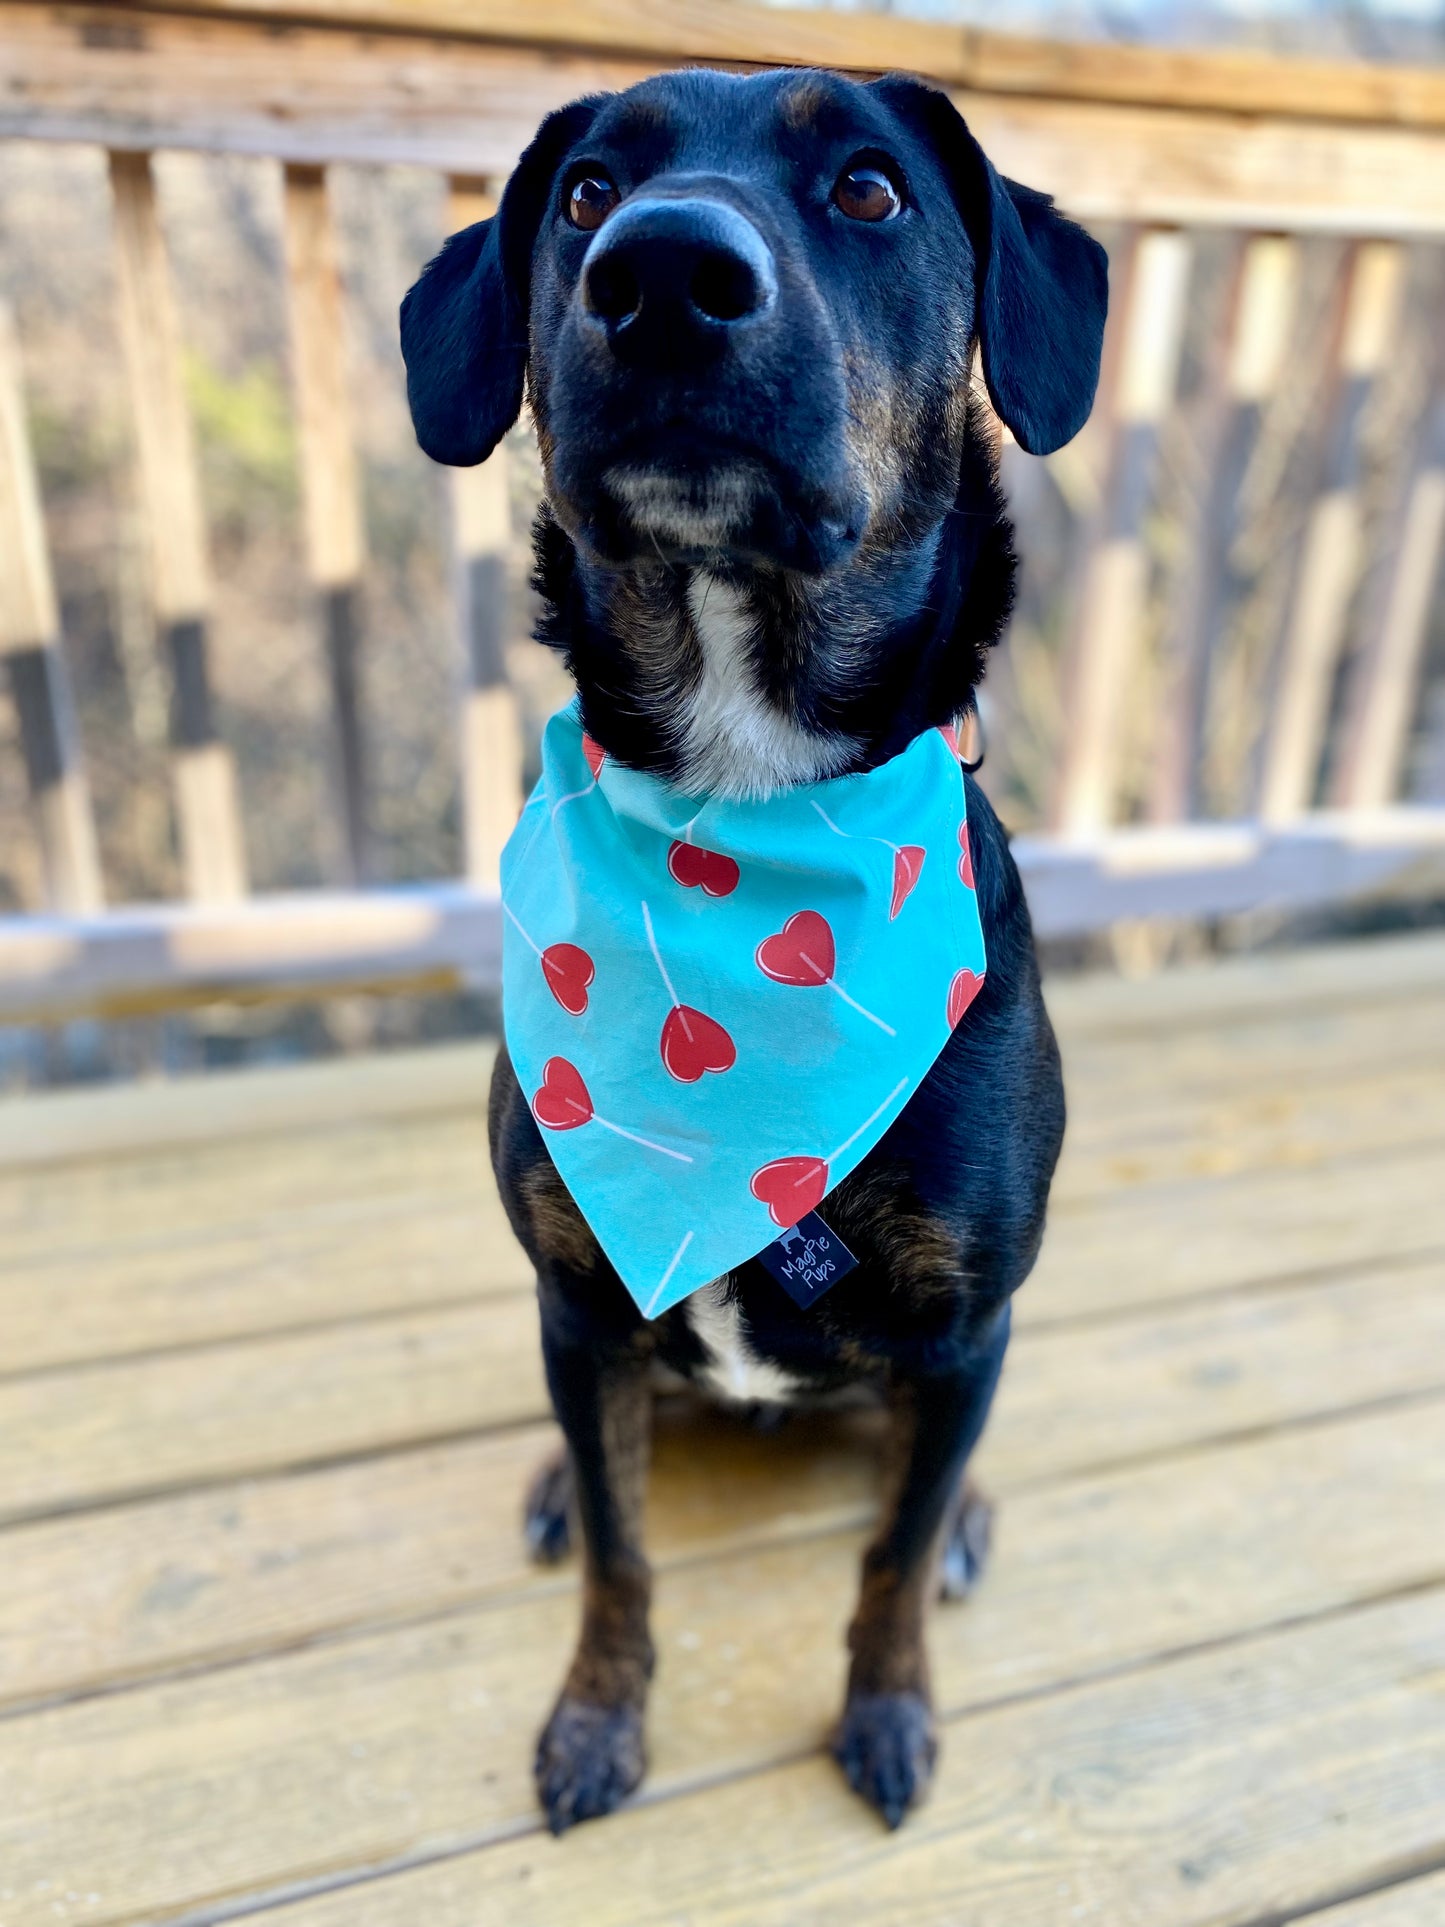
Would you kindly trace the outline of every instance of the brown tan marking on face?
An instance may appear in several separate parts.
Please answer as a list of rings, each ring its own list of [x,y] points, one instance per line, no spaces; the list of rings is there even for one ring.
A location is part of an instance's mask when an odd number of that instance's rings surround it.
[[[844,349],[843,362],[848,391],[848,414],[845,432],[854,472],[864,489],[869,507],[863,549],[890,547],[915,538],[938,511],[938,503],[928,504],[929,488],[952,494],[969,430],[969,340],[962,326],[941,377],[930,381],[926,392],[855,344]]]
[[[608,123],[608,139],[620,146],[643,142],[649,134],[668,133],[674,126],[673,112],[664,100],[643,94],[628,97]]]
[[[844,350],[843,362],[848,394],[848,413],[845,434],[852,466],[863,487],[868,505],[867,536],[876,538],[896,519],[908,466],[908,424],[899,417],[898,398],[886,369],[855,347]]]
[[[532,416],[542,468],[550,496],[552,470],[555,453],[555,436],[551,428],[543,398],[529,375],[528,386],[528,401]]]
[[[801,76],[785,88],[779,96],[778,110],[785,127],[798,132],[807,132],[823,119],[833,105],[827,86],[812,75]]]

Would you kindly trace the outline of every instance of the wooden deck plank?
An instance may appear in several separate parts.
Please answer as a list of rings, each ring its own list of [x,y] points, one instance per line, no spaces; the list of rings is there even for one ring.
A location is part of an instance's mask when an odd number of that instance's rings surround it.
[[[221,1232],[114,1256],[13,1265],[0,1280],[0,1321],[5,1329],[4,1374],[269,1333],[342,1319],[428,1309],[533,1288],[533,1270],[516,1244],[489,1179],[474,1186],[478,1202],[465,1202],[459,1190],[450,1199],[352,1200],[296,1222]]]
[[[1019,1299],[1035,1323],[1133,1310],[1204,1292],[1265,1284],[1279,1280],[1445,1251],[1445,1146],[1435,1143],[1393,1156],[1348,1158],[1301,1169],[1250,1171],[1225,1179],[1203,1179],[1098,1197],[1063,1199],[1054,1211],[1040,1258]]]
[[[546,1415],[533,1298],[518,1292],[483,1304],[0,1381],[0,1518],[35,1515],[525,1422]],[[990,1442],[1015,1478],[1047,1476],[1058,1466],[1056,1438],[1077,1465],[1095,1464],[1103,1451],[1163,1450],[1202,1436],[1372,1399],[1429,1390],[1440,1382],[1443,1351],[1436,1341],[1445,1301],[1433,1287],[1439,1266],[1432,1260],[1377,1279],[1347,1280],[1324,1291],[1255,1292],[1220,1305],[1187,1306],[1171,1317],[1128,1319],[1088,1333],[1020,1327],[1010,1379],[1065,1403],[1041,1430],[1010,1431],[1011,1394],[995,1423]],[[1372,1344],[1358,1356],[1354,1334],[1368,1327]]]
[[[53,1164],[113,1159],[120,1174],[162,1148],[188,1155],[207,1142],[264,1141],[296,1133],[459,1111],[483,1112],[493,1053],[491,1044],[458,1044],[162,1083],[32,1095],[0,1101],[0,1174]],[[1105,1069],[1129,1040],[1219,1043],[1226,1052],[1240,1035],[1248,1058],[1260,1027],[1278,1026],[1287,1037],[1301,1025],[1314,1027],[1316,1048],[1328,1051],[1333,1030],[1348,1044],[1359,1024],[1365,1028],[1354,1061],[1364,1063],[1401,1034],[1399,1004],[1409,1005],[1411,1026],[1438,1010],[1445,973],[1445,936],[1421,933],[1187,966],[1140,981],[1103,973],[1051,980],[1046,987],[1051,1010],[1065,1042],[1080,1052],[1099,1043]],[[0,1179],[0,1212],[7,1190]]]
[[[1445,1062],[1426,1061],[1383,1072],[1361,1073],[1312,1085],[1293,1080],[1265,1081],[1215,1096],[1119,1094],[1082,1075],[1072,1081],[1065,1149],[1050,1198],[1054,1205],[1157,1185],[1257,1171],[1323,1165],[1361,1154],[1375,1156],[1445,1142]]]
[[[496,1047],[490,1042],[460,1043],[243,1071],[19,1096],[0,1103],[0,1170],[17,1170],[112,1157],[123,1162],[170,1148],[184,1154],[205,1143],[271,1139],[281,1134],[484,1106]]]
[[[530,1477],[560,1436],[548,1421],[501,1434],[12,1528],[2,1538],[8,1583],[0,1592],[0,1704],[88,1690],[145,1674],[275,1650],[339,1631],[444,1611],[492,1597],[573,1589],[575,1565],[538,1569],[525,1554],[521,1503]],[[661,1563],[856,1523],[871,1509],[877,1485],[878,1413],[816,1415],[767,1434],[717,1411],[678,1411],[660,1416],[649,1493],[649,1545]]]
[[[10,1262],[58,1262],[68,1255],[93,1259],[256,1227],[278,1217],[287,1225],[333,1214],[347,1200],[410,1199],[417,1209],[474,1195],[480,1203],[491,1194],[483,1094],[461,1107],[384,1123],[355,1117],[277,1131],[269,1138],[239,1138],[35,1168],[0,1169],[0,1231]],[[1072,1101],[1070,1152],[1106,1138],[1187,1133],[1214,1111],[1290,1102],[1303,1111],[1348,1101],[1350,1087],[1379,1080],[1428,1080],[1430,1070],[1445,1067],[1445,1015],[1434,1024],[1373,1009],[1337,1019],[1293,1019],[1288,1025],[1248,1026],[1202,1048],[1191,1038],[1091,1047],[1087,1053],[1065,1036],[1066,1074]],[[217,1078],[213,1109],[217,1114],[244,1100],[237,1088],[270,1073],[241,1073]],[[138,1092],[132,1100],[142,1125],[151,1097]]]
[[[1025,1320],[1010,1355],[996,1413],[980,1449],[980,1466],[999,1485],[1015,1485],[1181,1448],[1262,1427],[1291,1423],[1379,1400],[1431,1392],[1445,1381],[1445,1302],[1437,1260],[1394,1272],[1366,1272],[1338,1283],[1244,1294],[1084,1329],[1031,1329]]]
[[[342,1327],[14,1379],[0,1384],[0,1519],[230,1477],[534,1419],[545,1410],[534,1295],[515,1292],[475,1306],[423,1315],[360,1321]]]
[[[83,1167],[97,1181],[65,1210],[66,1180],[76,1169],[11,1177],[11,1202],[22,1222],[3,1232],[9,1260],[0,1282],[6,1372],[294,1329],[349,1316],[417,1310],[531,1285],[530,1269],[507,1227],[487,1165],[481,1117],[461,1112],[370,1133],[334,1130],[266,1147],[242,1145],[234,1168],[219,1146],[190,1161],[168,1153],[146,1161],[112,1192],[104,1165]],[[1244,1085],[1222,1098],[1124,1092],[1080,1076],[1042,1269],[1024,1301],[1037,1316],[1082,1315],[1221,1285],[1445,1243],[1436,1171],[1445,1150],[1445,1075],[1431,1060],[1318,1085]],[[1313,1171],[1327,1174],[1328,1212],[1316,1209]]]
[[[397,1201],[419,1209],[472,1197],[483,1203],[492,1189],[483,1096],[471,1107],[391,1121],[355,1119],[274,1132],[270,1137],[207,1141],[194,1148],[164,1147],[123,1157],[99,1156],[51,1166],[0,1171],[0,1233],[12,1261],[61,1263],[69,1258],[100,1259],[277,1224],[287,1228],[334,1216],[355,1202]],[[224,1110],[236,1085],[253,1073],[218,1075],[217,1106]]]
[[[0,1229],[11,1262],[58,1262],[69,1253],[93,1259],[251,1228],[278,1218],[285,1225],[333,1216],[344,1202],[403,1199],[419,1210],[467,1196],[485,1202],[491,1191],[483,1095],[463,1107],[392,1122],[339,1122],[277,1133],[271,1139],[212,1142],[188,1153],[176,1149],[0,1174]],[[1193,1040],[1103,1046],[1087,1057],[1065,1036],[1071,1108],[1067,1155],[1132,1138],[1141,1145],[1225,1129],[1238,1132],[1279,1117],[1327,1116],[1338,1133],[1356,1102],[1421,1109],[1429,1093],[1445,1089],[1445,1017],[1434,1027],[1373,1011],[1349,1016],[1352,1025],[1366,1019],[1365,1033],[1346,1038],[1299,1018],[1300,1034],[1280,1046],[1281,1025],[1253,1026],[1207,1046],[1213,1066],[1228,1062],[1231,1074],[1195,1087],[1178,1061],[1179,1051],[1196,1049]],[[215,1104],[224,1110],[234,1086],[261,1072],[219,1077]],[[1348,1145],[1369,1141],[1363,1124]]]
[[[1214,1927],[1307,1916],[1329,1927],[1433,1925],[1445,1835],[1416,1784],[1440,1775],[1445,1589],[1427,1633],[1382,1638],[1380,1664],[1350,1630],[1383,1594],[1445,1583],[1433,1520],[1445,1514],[1445,1197],[1445,939],[1429,937],[1122,983],[1066,984],[1054,996],[1075,1104],[1053,1224],[980,1467],[1003,1505],[997,1570],[976,1603],[937,1622],[939,1691],[953,1720],[938,1801],[892,1842],[810,1761],[836,1703],[861,1525],[874,1503],[876,1422],[804,1425],[762,1440],[716,1420],[663,1428],[651,1507],[663,1662],[653,1716],[655,1803],[557,1849],[534,1839],[527,1745],[562,1669],[575,1615],[575,1569],[530,1569],[517,1530],[521,1489],[547,1439],[533,1303],[486,1171],[481,1048],[121,1094],[135,1119],[128,1144],[117,1105],[35,1112],[38,1154],[4,1164],[21,1107],[0,1106],[0,1326],[8,1335],[0,1395],[0,1704],[0,1922],[148,1920],[281,1898],[297,1880],[355,1879],[401,1861],[461,1855],[276,1911],[277,1927],[525,1927],[528,1920],[675,1920],[705,1897],[708,1926],[848,1918],[1057,1927],[1074,1912],[1121,1927]],[[1402,1883],[1332,1910],[1331,1897]],[[748,1864],[723,1865],[742,1831]]]
[[[108,1263],[195,1237],[211,1248],[229,1237],[298,1236],[317,1223],[334,1223],[348,1200],[405,1205],[420,1217],[469,1196],[496,1220],[496,1282],[523,1283],[525,1268],[504,1234],[488,1175],[481,1099],[489,1052],[466,1046],[456,1051],[411,1053],[409,1063],[334,1066],[217,1078],[205,1090],[209,1128],[230,1118],[242,1139],[0,1174],[0,1229],[12,1267],[85,1258],[89,1316],[95,1317]],[[1061,1203],[1103,1184],[1158,1182],[1241,1162],[1300,1161],[1302,1143],[1334,1155],[1405,1145],[1433,1132],[1430,1071],[1445,1060],[1445,1008],[1438,999],[1403,1012],[1372,999],[1368,1003],[1228,1022],[1203,1034],[1081,1042],[1064,1029],[1074,1116],[1058,1193]],[[222,1300],[213,1287],[188,1293],[175,1339],[138,1304],[120,1307],[119,1320],[141,1348],[334,1316],[324,1277],[314,1300],[270,1308],[263,1268]],[[126,1096],[133,1134],[143,1139],[153,1113],[179,1112],[195,1126],[197,1090],[185,1087],[0,1105],[0,1125],[35,1122],[14,1143],[53,1148],[52,1107],[88,1106]],[[389,1116],[405,1105],[432,1101],[457,1108],[363,1124],[370,1103]],[[294,1113],[317,1122],[258,1139],[243,1135]],[[408,1288],[389,1301],[380,1280],[365,1310],[418,1301]],[[357,1075],[355,1105],[344,1111],[342,1069]],[[31,1283],[11,1274],[11,1288],[26,1303],[36,1302]],[[1160,994],[1151,982],[1137,1001],[1146,1007]],[[71,1320],[53,1321],[69,1346]],[[24,1353],[19,1362],[72,1354]],[[1274,1127],[1287,1112],[1301,1129]]]
[[[1104,971],[1052,976],[1045,985],[1049,1006],[1056,1022],[1073,1036],[1098,1035],[1118,1038],[1165,1029],[1214,1029],[1259,1015],[1283,1016],[1316,1005],[1354,1005],[1366,986],[1371,1003],[1438,996],[1445,979],[1445,933],[1427,931],[1270,951],[1176,966],[1142,979]]]
[[[15,1578],[0,1597],[0,1699],[29,1698],[272,1645],[504,1592],[548,1589],[524,1561],[518,1522],[523,1492],[550,1429],[540,1426],[406,1455],[16,1528],[0,1540]],[[1125,1461],[1445,1388],[1445,1295],[1431,1266],[1307,1290],[1264,1294],[1086,1332],[1021,1334],[979,1462],[989,1486],[1005,1494]],[[668,1558],[829,1528],[866,1515],[875,1475],[868,1414],[839,1421],[800,1421],[765,1439],[726,1419],[661,1429],[653,1507],[659,1546]],[[247,1402],[231,1399],[232,1459],[284,1463],[351,1449],[394,1428],[371,1408],[389,1354],[363,1349],[351,1400],[343,1402],[347,1355],[338,1343],[334,1357],[290,1354],[270,1417],[265,1360],[246,1363]],[[535,1362],[483,1358],[497,1327],[479,1324],[465,1343],[454,1321],[408,1355],[413,1329],[401,1327],[394,1374],[410,1373],[411,1417],[423,1437],[485,1420],[484,1374],[531,1378],[534,1414],[543,1410]],[[153,1419],[90,1434],[66,1502],[104,1499],[106,1473],[137,1486],[160,1483],[150,1460],[148,1422],[159,1427],[163,1455],[175,1425],[172,1401],[158,1396]],[[220,1462],[200,1441],[192,1462],[199,1471]],[[311,1365],[318,1383],[294,1389]]]
[[[1445,1011],[1439,998],[1422,997],[1389,1004],[1307,1007],[1294,1012],[1229,1020],[1198,1030],[1188,1027],[1125,1038],[1077,1036],[1060,1027],[1067,1080],[1136,1101],[1162,1097],[1238,1095],[1254,1088],[1299,1082],[1307,1089],[1333,1078],[1372,1074],[1445,1058]]]
[[[547,1415],[532,1295],[515,1294],[470,1307],[0,1382],[0,1518],[26,1516],[456,1436]],[[1431,1391],[1445,1381],[1445,1307],[1436,1260],[1306,1290],[1261,1291],[1081,1330],[1020,1328],[996,1419],[982,1449],[995,1476],[1014,1484],[1367,1402]]]
[[[413,1875],[377,1881],[275,1912],[276,1927],[551,1927],[583,1918],[593,1927],[665,1927],[707,1899],[709,1927],[823,1927],[845,1918],[890,1927],[1041,1927],[1064,1921],[1108,1921],[1111,1927],[1245,1927],[1440,1849],[1445,1727],[1439,1716],[1440,1679],[1445,1671],[1445,1603],[1437,1593],[1346,1615],[1117,1681],[968,1717],[947,1730],[934,1799],[896,1835],[867,1820],[829,1762],[814,1758],[685,1799],[647,1805],[557,1845],[529,1837]]]
[[[292,1329],[339,1318],[428,1308],[531,1285],[531,1270],[505,1222],[475,1120],[461,1115],[451,1123],[420,1119],[414,1129],[433,1153],[431,1162],[370,1140],[362,1157],[346,1135],[296,1146],[296,1170],[273,1166],[276,1189],[266,1200],[247,1172],[172,1170],[169,1158],[115,1215],[131,1228],[106,1245],[104,1204],[90,1222],[71,1223],[76,1248],[38,1254],[58,1238],[43,1214],[29,1237],[7,1240],[9,1262],[0,1278],[0,1324],[6,1332],[3,1373]],[[1081,1083],[1054,1195],[1056,1211],[1165,1185],[1278,1169],[1305,1170],[1354,1156],[1445,1143],[1445,1066],[1426,1065],[1309,1090],[1251,1090],[1220,1099],[1116,1101],[1090,1081]],[[166,1180],[184,1196],[191,1189],[213,1204],[217,1216],[186,1229],[166,1207]],[[254,1198],[245,1220],[224,1217]],[[1066,1262],[1073,1257],[1069,1234],[1060,1230]]]
[[[576,1605],[556,1593],[0,1723],[0,1777],[14,1789],[0,1818],[0,1864],[20,1906],[6,1927],[36,1927],[55,1918],[42,1879],[99,1899],[66,1908],[58,1918],[102,1922],[142,1917],[535,1827],[527,1745],[564,1665]],[[1445,1550],[1411,1527],[1445,1503],[1445,1405],[1362,1420],[1018,1499],[1007,1511],[997,1570],[969,1607],[937,1619],[933,1659],[939,1704],[952,1719],[972,1709],[1440,1579]],[[1429,1758],[1445,1762],[1437,1679],[1445,1674],[1445,1593],[1393,1614],[1366,1613],[1112,1686],[980,1716],[946,1736],[942,1814],[965,1853],[974,1814],[1036,1813],[1039,1796],[1089,1805],[1105,1758],[1112,1783],[1095,1822],[1106,1833],[1152,1846],[1163,1792],[1150,1770],[1200,1759],[1214,1797],[1231,1758],[1260,1746],[1253,1777],[1292,1780],[1316,1750],[1324,1780],[1380,1772],[1414,1829],[1445,1829],[1437,1799],[1406,1794]],[[858,1540],[847,1532],[664,1572],[655,1616],[661,1660],[652,1723],[652,1798],[759,1770],[819,1746],[837,1704]],[[499,1920],[673,1920],[682,1902],[674,1845],[697,1840],[711,1919],[817,1919],[809,1886],[843,1853],[866,1879],[884,1835],[862,1809],[821,1793],[810,1767],[670,1806],[671,1821],[634,1816],[577,1836],[583,1847],[522,1846],[548,1900],[514,1894],[515,1846],[473,1866],[471,1900],[506,1894],[522,1911],[484,1914]],[[1271,1836],[1263,1824],[1244,1854],[1174,1828],[1174,1858],[1200,1851],[1200,1878],[1176,1875],[1181,1899],[1214,1901]],[[936,1879],[937,1803],[906,1831],[909,1905]],[[644,1898],[630,1883],[586,1890],[572,1881],[628,1865],[640,1823],[662,1885]],[[801,1815],[811,1850],[793,1856],[764,1816],[801,1771],[810,1790]],[[753,1842],[745,1871],[716,1868],[714,1798]],[[1403,1693],[1412,1710],[1389,1728],[1401,1772],[1387,1765],[1371,1710]],[[1349,1830],[1350,1864],[1390,1843],[1389,1812]],[[374,1889],[363,1885],[330,1920],[370,1921]],[[1016,1784],[1017,1742],[1038,1738],[1028,1790]],[[1170,1907],[1099,1917],[1161,1925],[1177,1917]],[[1352,1750],[1331,1710],[1336,1693],[1362,1735]],[[407,1920],[438,1923],[424,1885]],[[792,1877],[781,1903],[765,1884],[786,1867]],[[731,1888],[738,1877],[764,1883],[745,1896]],[[1071,1731],[1067,1708],[1094,1708]],[[1263,1731],[1239,1730],[1252,1709]]]
[[[1437,1927],[1445,1917],[1445,1871],[1367,1894],[1339,1906],[1297,1917],[1297,1927]]]

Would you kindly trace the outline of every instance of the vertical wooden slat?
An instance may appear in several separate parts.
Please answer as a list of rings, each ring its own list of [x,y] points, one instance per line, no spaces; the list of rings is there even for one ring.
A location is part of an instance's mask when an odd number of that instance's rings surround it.
[[[1109,823],[1113,813],[1131,676],[1139,655],[1147,582],[1147,561],[1141,529],[1156,469],[1159,428],[1173,397],[1177,377],[1191,249],[1187,237],[1175,230],[1149,229],[1141,233],[1134,248],[1127,282],[1118,374],[1114,389],[1109,471],[1083,574],[1070,644],[1060,773],[1053,808],[1053,827],[1067,834],[1085,833]]]
[[[1436,394],[1423,431],[1387,583],[1345,721],[1343,750],[1332,800],[1346,808],[1373,808],[1392,802],[1399,793],[1435,585],[1445,542],[1445,394]]]
[[[23,754],[42,847],[50,906],[65,913],[98,910],[103,900],[98,849],[65,663],[60,646],[58,610],[46,545],[38,486],[26,423],[17,335],[9,308],[0,301],[0,649],[19,723]]]
[[[1255,235],[1243,241],[1233,277],[1218,372],[1219,391],[1201,454],[1205,478],[1188,538],[1188,558],[1171,612],[1167,646],[1172,671],[1161,714],[1150,800],[1151,819],[1162,822],[1197,816],[1202,804],[1203,750],[1210,695],[1210,673],[1223,623],[1229,579],[1229,548],[1235,530],[1239,491],[1258,436],[1264,406],[1276,387],[1284,362],[1297,302],[1300,257],[1297,243],[1290,237]]]
[[[182,375],[180,334],[149,154],[113,151],[109,160],[114,202],[120,324],[136,431],[142,497],[148,530],[152,591],[171,678],[171,738],[184,871],[189,896],[202,901],[234,900],[246,894],[246,874],[234,759],[216,731],[208,660],[209,574],[196,454]]]
[[[1392,241],[1358,243],[1352,250],[1344,288],[1338,355],[1322,481],[1307,524],[1272,700],[1261,767],[1259,814],[1267,822],[1287,821],[1311,807],[1337,664],[1361,563],[1360,426],[1372,383],[1382,364],[1394,331],[1403,280],[1404,251]]]
[[[512,539],[507,446],[503,443],[481,466],[451,471],[457,607],[464,677],[461,730],[465,862],[469,881],[484,889],[498,886],[501,850],[517,818],[522,798],[522,736],[517,699],[508,680],[505,655],[510,613]],[[497,201],[489,182],[457,177],[450,185],[449,221],[452,232],[492,216]]]
[[[335,238],[323,168],[292,163],[284,169],[284,219],[287,280],[309,572],[321,596],[332,700],[336,780],[343,827],[342,870],[348,882],[364,880],[369,866],[365,800],[366,765],[361,688],[360,580],[363,546],[358,474],[348,396],[344,317]]]

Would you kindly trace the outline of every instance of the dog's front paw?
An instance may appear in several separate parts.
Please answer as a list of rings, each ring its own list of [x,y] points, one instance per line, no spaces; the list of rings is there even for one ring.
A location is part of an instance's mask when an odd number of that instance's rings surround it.
[[[562,1696],[538,1741],[535,1768],[537,1792],[553,1835],[560,1835],[575,1823],[612,1812],[641,1781],[646,1765],[641,1711],[632,1707],[610,1708]]]
[[[960,1489],[954,1510],[945,1527],[939,1569],[939,1596],[945,1600],[961,1600],[971,1593],[983,1575],[990,1549],[994,1509],[992,1503],[972,1484],[965,1482]]]
[[[856,1693],[849,1696],[833,1747],[834,1754],[854,1790],[878,1810],[890,1828],[897,1828],[908,1810],[923,1800],[931,1780],[937,1749],[932,1709],[922,1695],[910,1691],[872,1694]]]

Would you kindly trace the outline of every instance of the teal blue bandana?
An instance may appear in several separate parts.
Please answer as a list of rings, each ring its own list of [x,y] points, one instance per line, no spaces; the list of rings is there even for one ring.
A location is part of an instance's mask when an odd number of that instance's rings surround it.
[[[684,795],[655,777],[618,766],[584,734],[575,704],[552,717],[544,733],[542,774],[502,857],[505,1037],[516,1072],[559,1173],[644,1315],[652,1318],[759,1252],[821,1202],[883,1135],[931,1067],[982,982],[986,959],[968,848],[964,785],[954,743],[933,729],[884,766],[743,803]]]

